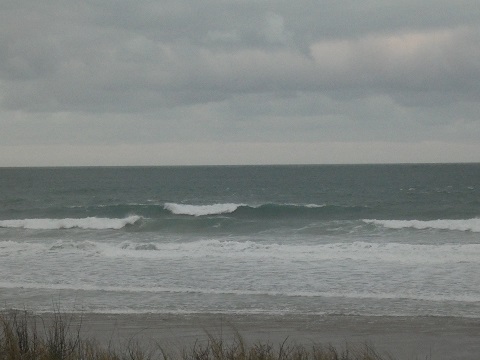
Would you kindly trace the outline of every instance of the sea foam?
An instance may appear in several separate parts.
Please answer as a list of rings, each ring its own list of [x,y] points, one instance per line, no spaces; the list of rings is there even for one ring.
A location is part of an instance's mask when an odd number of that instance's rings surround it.
[[[49,219],[50,218],[40,219],[26,219],[4,220],[0,220],[0,227],[7,228],[18,228],[44,230],[67,229],[75,228],[88,229],[95,229],[99,230],[106,229],[120,229],[124,227],[135,223],[142,218],[139,216],[133,215],[126,218],[99,218],[95,217],[79,218]]]
[[[471,219],[461,219],[457,220],[451,219],[444,219],[424,221],[416,220],[388,220],[366,219],[362,220],[366,223],[378,225],[392,229],[414,228],[415,229],[435,229],[444,230],[463,231],[480,232],[480,218],[473,218]]]
[[[274,262],[280,261],[286,264],[300,262],[314,264],[319,262],[332,261],[336,262],[343,261],[355,261],[379,264],[393,263],[400,264],[413,264],[480,263],[480,244],[454,244],[432,245],[390,243],[386,244],[371,243],[358,241],[350,244],[341,243],[333,244],[302,245],[280,244],[264,244],[251,241],[223,241],[215,239],[183,243],[179,242],[159,243],[155,244],[147,243],[136,243],[125,242],[121,244],[97,244],[96,251],[109,258],[130,258],[168,260],[190,259],[215,261],[242,262],[255,262],[265,259]]]
[[[240,241],[209,239],[190,242],[137,242],[129,241],[108,243],[97,241],[81,241],[61,240],[48,244],[41,244],[29,242],[0,241],[0,256],[15,256],[21,253],[27,256],[32,256],[36,257],[54,253],[61,254],[70,253],[79,256],[94,256],[107,259],[136,259],[164,261],[218,261],[232,263],[255,263],[268,259],[272,264],[278,262],[293,265],[300,262],[314,266],[320,262],[330,261],[336,264],[340,262],[360,262],[378,265],[393,264],[399,264],[422,265],[463,263],[480,264],[480,244],[450,244],[434,245],[391,243],[385,244],[372,243],[359,241],[351,243],[321,244],[268,244],[251,241]]]
[[[81,283],[70,284],[72,283],[53,284],[37,282],[36,283],[26,282],[0,282],[0,288],[7,289],[15,289],[19,288],[33,290],[61,290],[93,292],[98,291],[114,293],[138,293],[169,294],[186,294],[211,295],[259,296],[282,297],[301,297],[308,298],[321,297],[325,298],[368,299],[384,300],[389,299],[393,300],[404,299],[434,302],[442,302],[447,301],[451,302],[476,303],[480,301],[480,297],[477,293],[463,294],[445,294],[441,293],[423,294],[413,291],[372,292],[362,291],[283,291],[262,290],[232,289],[229,288],[219,289],[194,287],[140,286],[106,286]]]

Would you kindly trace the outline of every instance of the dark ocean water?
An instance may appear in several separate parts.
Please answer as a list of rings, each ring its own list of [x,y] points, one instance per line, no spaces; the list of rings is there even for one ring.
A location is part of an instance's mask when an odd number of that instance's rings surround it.
[[[0,308],[22,308],[40,312],[54,310],[57,305],[67,310],[106,313],[196,313],[417,315],[480,317],[480,164],[453,164],[446,165],[270,166],[75,168],[0,168]]]

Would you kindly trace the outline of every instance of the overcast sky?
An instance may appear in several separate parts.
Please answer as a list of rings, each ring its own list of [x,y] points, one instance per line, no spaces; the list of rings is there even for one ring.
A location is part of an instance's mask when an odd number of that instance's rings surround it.
[[[480,7],[477,0],[428,0],[328,1],[172,0],[0,0],[0,166],[230,164],[309,163],[448,162],[480,161]]]

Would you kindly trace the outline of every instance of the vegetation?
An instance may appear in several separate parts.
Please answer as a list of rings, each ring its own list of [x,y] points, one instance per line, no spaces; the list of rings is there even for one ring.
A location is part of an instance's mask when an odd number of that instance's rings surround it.
[[[155,359],[166,360],[380,360],[393,359],[388,356],[382,356],[372,347],[367,345],[357,348],[349,346],[340,350],[330,345],[325,346],[313,345],[309,348],[285,341],[277,346],[267,343],[258,343],[251,345],[247,345],[238,332],[232,341],[226,341],[220,338],[208,334],[208,340],[205,344],[196,343],[191,349],[185,349],[179,354],[173,355],[160,345],[150,349],[144,349],[136,342],[130,342],[123,350],[115,349],[110,344],[105,347],[92,340],[80,338],[80,325],[72,326],[71,317],[55,313],[52,321],[46,323],[42,318],[33,316],[25,312],[13,312],[8,314],[0,315],[0,360],[130,360],[151,360]]]

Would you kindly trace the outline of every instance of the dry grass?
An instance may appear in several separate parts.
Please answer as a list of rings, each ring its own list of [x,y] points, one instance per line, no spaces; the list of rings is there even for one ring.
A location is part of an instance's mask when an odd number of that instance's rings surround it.
[[[168,360],[382,360],[393,359],[387,355],[380,355],[373,347],[366,345],[359,347],[348,346],[340,350],[330,345],[325,346],[315,345],[309,348],[285,341],[277,346],[267,343],[246,344],[238,332],[232,341],[228,341],[207,333],[208,341],[204,344],[197,343],[190,349],[185,349],[178,355],[172,355],[160,345],[152,349],[144,349],[136,342],[130,342],[124,351],[115,350],[109,347],[104,347],[92,340],[80,338],[80,325],[72,326],[72,318],[55,312],[53,320],[47,324],[39,317],[32,316],[25,312],[13,312],[8,314],[0,315],[0,360],[151,360],[155,359]]]

